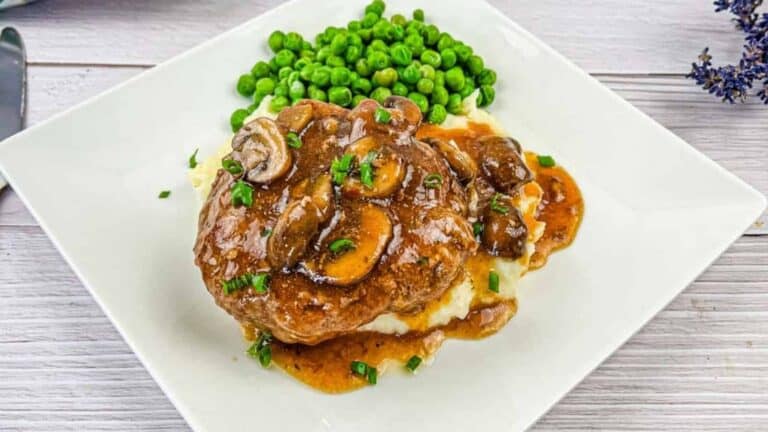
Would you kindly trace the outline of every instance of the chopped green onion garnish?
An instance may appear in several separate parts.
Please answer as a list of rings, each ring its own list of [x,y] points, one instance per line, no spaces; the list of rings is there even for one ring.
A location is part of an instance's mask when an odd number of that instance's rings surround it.
[[[490,291],[492,291],[496,293],[499,293],[499,275],[495,272],[490,270],[489,275],[489,284],[488,286]]]
[[[352,249],[356,247],[355,243],[351,239],[345,238],[341,238],[333,241],[329,246],[330,251],[336,254],[340,254]]]
[[[167,190],[163,190],[165,191],[161,191],[158,196],[159,199],[164,199],[168,198],[171,194],[171,191]]]
[[[354,154],[344,154],[340,159],[336,158],[332,161],[331,168],[331,173],[333,181],[336,185],[341,185],[351,169],[354,158]]]
[[[251,273],[246,273],[226,281],[222,282],[222,289],[225,295],[229,295],[235,291],[240,290],[246,287],[250,286],[254,288],[256,292],[262,294],[266,292],[268,288],[269,277],[268,273],[259,273],[255,274]]]
[[[372,161],[377,157],[377,153],[373,151],[370,151],[363,160],[360,166],[360,177],[361,181],[365,186],[369,188],[373,188],[374,175]]]
[[[383,108],[380,107],[376,109],[374,114],[374,118],[377,123],[389,123],[391,119],[391,115],[390,112]]]
[[[494,194],[491,200],[490,205],[491,210],[492,210],[505,215],[509,212],[509,208],[506,206],[498,202],[500,198],[504,197],[499,193],[495,193],[497,194]]]
[[[194,169],[198,164],[196,160],[196,156],[198,153],[199,149],[196,149],[193,154],[189,157],[188,164],[188,165],[190,169]]]
[[[537,158],[539,165],[543,167],[551,167],[555,166],[555,162],[553,158],[551,156],[547,155],[538,155]]]
[[[351,371],[355,374],[361,376],[366,376],[368,371],[368,366],[365,362],[357,361],[352,361],[350,365]]]
[[[231,192],[231,200],[233,206],[243,205],[250,208],[253,204],[253,188],[247,183],[239,179],[232,187]]]
[[[422,358],[416,355],[413,355],[407,362],[405,366],[409,371],[414,372],[419,366],[422,362]]]
[[[255,359],[258,359],[260,363],[263,367],[267,367],[271,364],[272,352],[270,344],[271,342],[272,336],[269,332],[263,331],[256,342],[246,351],[249,356]]]
[[[287,145],[293,148],[298,149],[302,147],[302,142],[300,138],[297,134],[293,132],[289,132],[286,136]]]
[[[425,256],[422,256],[415,262],[419,265],[424,265],[429,263],[429,258]]]
[[[370,367],[369,365],[367,373],[367,380],[370,385],[376,385],[377,383],[377,369],[374,367]]]
[[[473,223],[473,233],[475,237],[481,236],[484,230],[484,226],[485,225],[478,221]]]
[[[264,228],[261,232],[261,236],[263,237],[267,237],[271,235],[272,233],[272,229],[270,228]]]
[[[267,289],[268,289],[269,275],[268,273],[260,273],[252,277],[251,284],[256,292],[260,294],[266,293]]]
[[[243,168],[240,162],[235,160],[229,159],[223,159],[222,162],[222,167],[228,172],[233,175],[238,175],[243,172]]]
[[[439,188],[442,184],[443,179],[441,175],[436,173],[433,173],[426,176],[423,183],[426,188],[430,189],[434,189]]]

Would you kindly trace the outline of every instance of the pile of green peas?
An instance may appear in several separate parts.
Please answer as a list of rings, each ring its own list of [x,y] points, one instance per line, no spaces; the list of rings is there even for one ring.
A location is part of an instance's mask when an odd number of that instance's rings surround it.
[[[233,131],[238,131],[247,116],[255,110],[267,95],[272,95],[269,110],[276,113],[288,106],[307,98],[336,104],[345,107],[353,107],[369,97],[381,103],[391,95],[408,97],[419,107],[428,123],[442,124],[448,113],[460,115],[463,111],[462,101],[478,88],[477,106],[484,107],[490,105],[495,97],[496,72],[486,67],[482,58],[474,53],[473,49],[432,24],[425,24],[424,12],[420,9],[414,10],[411,21],[397,13],[388,19],[382,17],[386,6],[383,0],[374,0],[366,7],[363,19],[350,21],[345,28],[328,27],[314,38],[314,45],[295,32],[274,31],[269,37],[268,44],[274,55],[268,62],[258,61],[248,73],[240,76],[237,83],[237,92],[254,102],[247,108],[236,110],[231,116],[230,121]]]

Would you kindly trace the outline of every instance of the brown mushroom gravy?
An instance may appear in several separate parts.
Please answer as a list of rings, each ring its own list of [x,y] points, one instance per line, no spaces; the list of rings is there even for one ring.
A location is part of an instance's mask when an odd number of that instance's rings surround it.
[[[301,381],[325,392],[343,392],[366,385],[366,379],[353,374],[349,364],[355,359],[380,368],[385,359],[403,363],[413,356],[430,357],[447,337],[471,339],[488,336],[499,329],[516,313],[517,301],[498,296],[486,289],[495,258],[531,260],[531,269],[542,266],[550,252],[568,245],[575,236],[584,206],[574,180],[560,167],[541,168],[532,153],[523,154],[519,144],[510,138],[496,136],[488,126],[470,122],[466,128],[448,129],[422,124],[419,109],[406,98],[390,97],[383,106],[392,116],[386,125],[375,121],[374,111],[382,108],[373,100],[365,100],[352,110],[309,100],[282,111],[275,122],[263,117],[247,124],[233,138],[233,152],[225,158],[237,161],[243,168],[236,174],[220,169],[201,211],[195,253],[205,284],[217,303],[239,321],[248,340],[263,330],[272,333],[272,362]],[[435,328],[428,328],[428,313],[451,301],[451,287],[469,275],[476,293],[468,316]],[[394,313],[414,331],[398,336],[357,330],[384,313]],[[223,290],[224,283],[245,274],[269,273],[270,279],[266,293],[248,286],[234,290]],[[252,188],[252,205],[233,204],[232,189],[235,182],[246,182]],[[535,214],[525,214],[518,209],[521,194],[543,198]],[[526,248],[538,220],[547,224],[532,258]],[[286,134],[297,133],[301,145],[286,146]],[[366,179],[363,168],[366,163],[374,175]],[[473,223],[485,226],[481,233],[473,232]]]

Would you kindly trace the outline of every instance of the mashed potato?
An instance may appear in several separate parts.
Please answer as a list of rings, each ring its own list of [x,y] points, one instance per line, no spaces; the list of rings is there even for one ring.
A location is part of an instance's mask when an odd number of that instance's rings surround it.
[[[515,299],[519,281],[528,269],[530,258],[534,251],[536,241],[543,235],[545,223],[535,220],[534,215],[542,195],[542,189],[535,183],[530,183],[524,187],[514,203],[520,210],[529,230],[525,255],[515,260],[500,258],[492,258],[491,266],[499,276],[499,293],[489,292],[486,281],[475,281],[467,274],[460,278],[442,297],[427,305],[423,311],[415,315],[403,315],[395,313],[382,314],[373,321],[360,327],[360,331],[370,331],[389,334],[402,334],[412,331],[421,331],[446,324],[455,318],[461,319],[467,316],[473,304],[491,303],[503,299]],[[208,195],[212,184],[221,165],[221,159],[231,152],[231,139],[227,139],[215,152],[189,171],[189,180],[203,202]],[[498,121],[488,112],[476,107],[476,99],[478,95],[477,91],[464,100],[466,115],[459,116],[449,115],[441,127],[450,129],[465,128],[469,122],[488,124],[495,133],[502,135],[506,134]],[[267,109],[271,97],[266,97],[259,106],[244,122],[260,117],[277,117]]]

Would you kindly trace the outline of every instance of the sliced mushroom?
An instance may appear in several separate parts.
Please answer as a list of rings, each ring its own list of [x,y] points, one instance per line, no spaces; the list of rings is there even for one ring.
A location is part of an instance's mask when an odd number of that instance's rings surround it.
[[[405,169],[399,156],[383,146],[379,145],[373,137],[367,135],[347,147],[348,151],[356,156],[358,168],[371,152],[378,154],[372,162],[374,173],[372,188],[365,185],[358,178],[349,175],[345,180],[342,189],[345,196],[352,197],[381,198],[389,196],[395,192],[401,184],[405,174]]]
[[[302,103],[282,110],[278,115],[277,120],[278,124],[282,125],[294,132],[300,132],[312,120],[314,109],[312,105],[307,103]]]
[[[519,149],[519,144],[510,138],[494,136],[480,138],[477,143],[483,155],[481,166],[483,173],[492,184],[500,191],[512,195],[520,186],[533,180],[532,173],[525,163]]]
[[[307,193],[311,198],[320,213],[321,223],[325,223],[329,220],[333,213],[334,196],[331,178],[330,174],[321,174],[310,183],[307,189]]]
[[[266,184],[286,174],[291,166],[292,159],[284,138],[273,120],[266,118],[257,118],[242,127],[232,140],[233,153],[231,157],[241,163],[244,167],[246,180],[255,183]]]
[[[296,265],[305,254],[311,242],[319,231],[322,218],[321,212],[316,205],[312,197],[307,196],[289,203],[277,221],[267,244],[267,257],[271,265],[278,268],[290,268]]]
[[[351,223],[357,223],[353,228],[345,227],[338,231],[341,237],[352,241],[352,248],[341,253],[337,254],[328,250],[319,255],[316,259],[306,263],[305,265],[310,274],[318,280],[338,286],[347,286],[360,281],[374,268],[392,236],[392,224],[386,212],[373,205],[367,204],[360,208],[356,218],[350,218]],[[329,240],[329,245],[339,239],[331,236]]]
[[[484,228],[481,240],[483,245],[489,253],[493,255],[516,259],[522,256],[526,253],[526,246],[528,235],[528,229],[518,208],[514,207],[510,199],[505,197],[499,199],[496,203],[496,210],[490,205],[486,207],[483,217]],[[505,209],[505,211],[498,211],[498,209]]]
[[[384,102],[383,106],[387,108],[399,110],[402,114],[404,121],[410,126],[417,129],[422,120],[422,113],[418,106],[408,98],[400,96],[389,96]]]
[[[424,140],[438,151],[445,159],[458,176],[461,181],[470,181],[476,176],[478,169],[477,165],[468,153],[461,150],[453,140],[446,140],[439,138],[435,138],[429,137]]]

